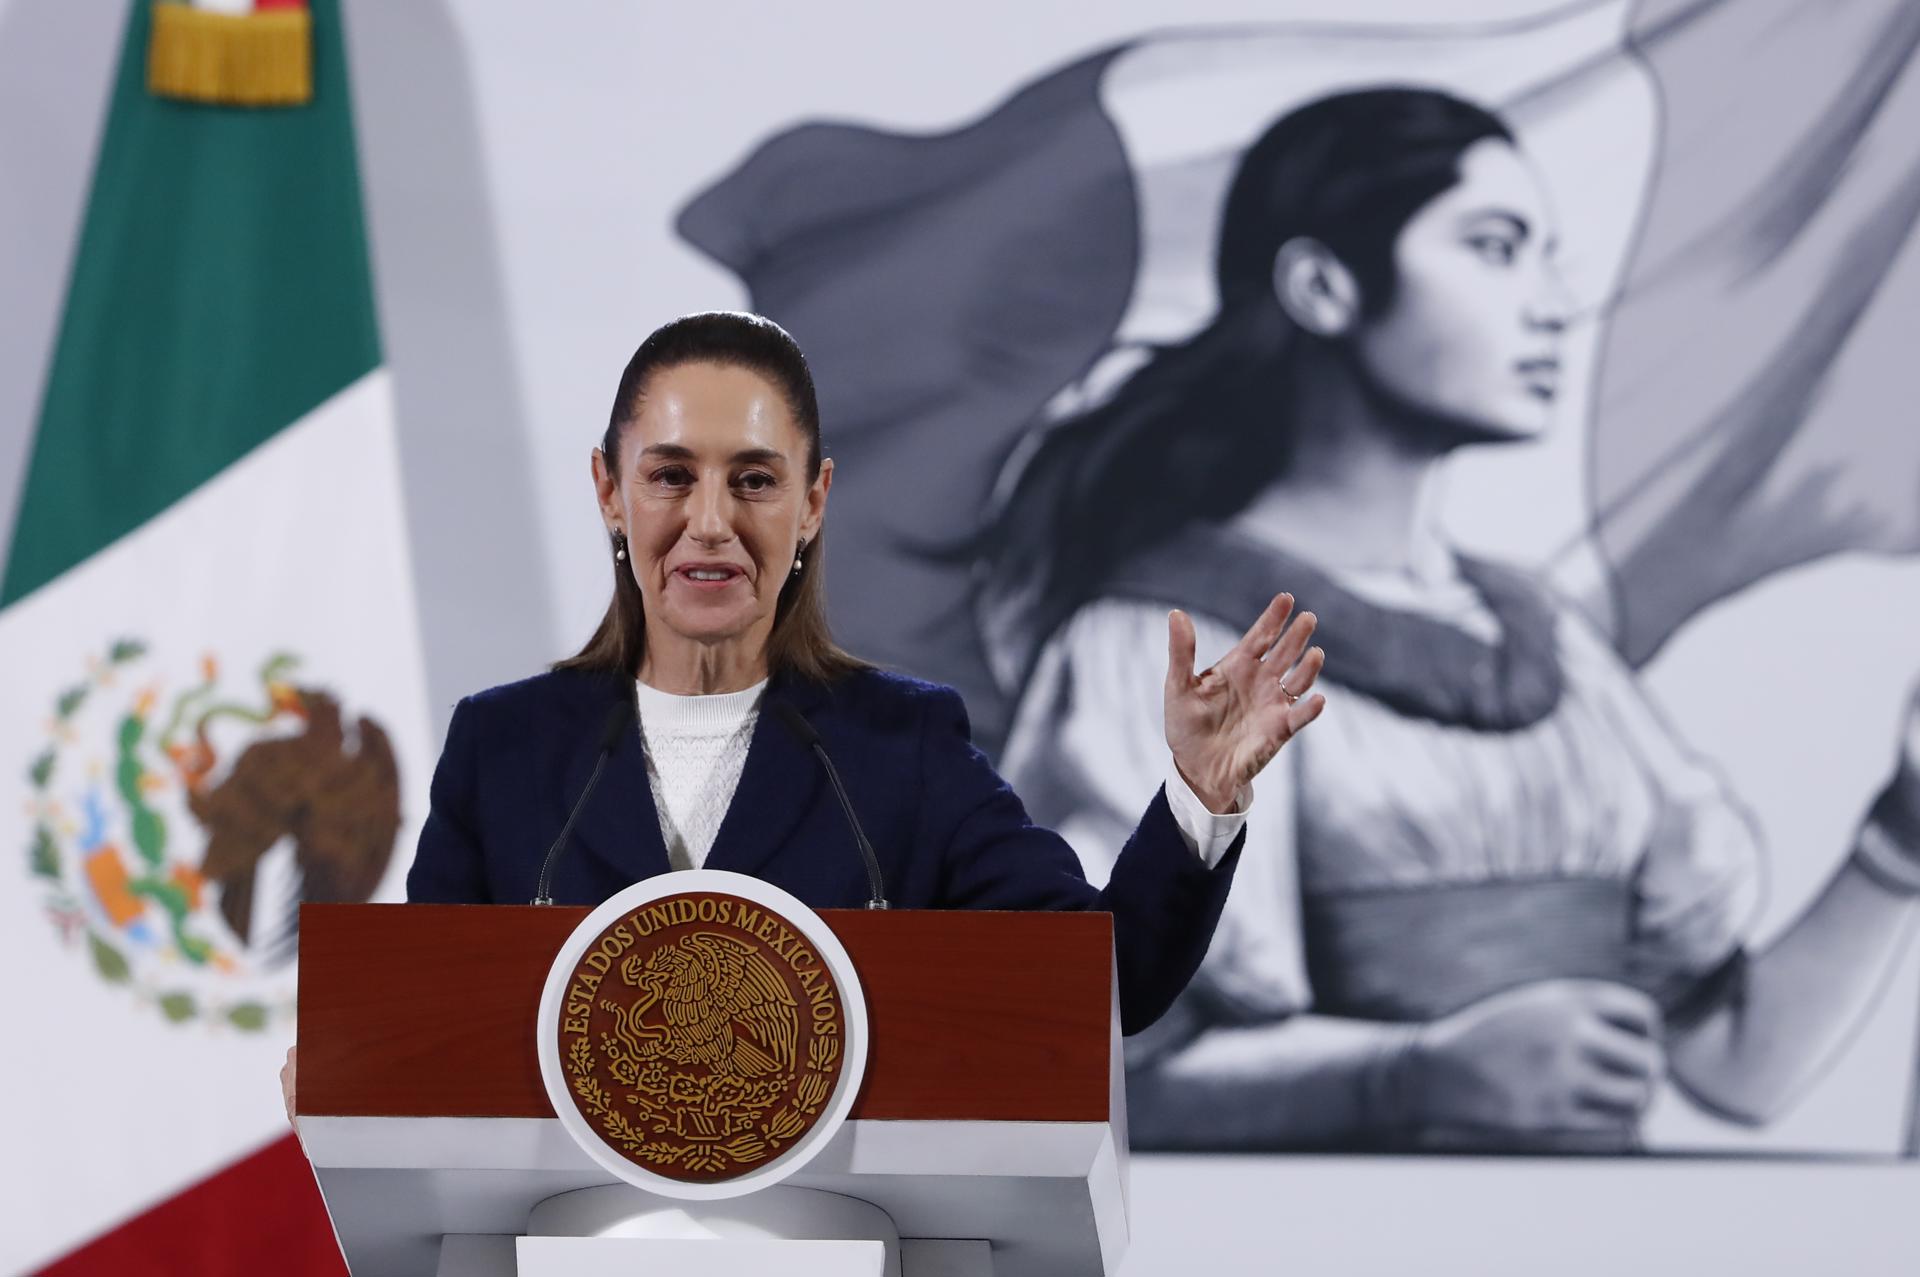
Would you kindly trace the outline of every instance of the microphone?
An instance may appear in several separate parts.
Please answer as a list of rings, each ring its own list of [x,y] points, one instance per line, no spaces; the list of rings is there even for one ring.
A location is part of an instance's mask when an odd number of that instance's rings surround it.
[[[864,832],[838,774],[817,732],[795,706],[785,700],[775,700],[772,706],[776,714],[803,747],[810,749],[818,758],[839,801],[863,858],[870,888],[870,899],[865,907],[871,910],[884,910],[889,907],[884,895],[881,872],[874,852]]]
[[[591,774],[568,816],[559,834],[545,856],[532,905],[553,905],[550,893],[550,877],[554,866],[580,813],[597,785],[609,757],[634,719],[637,711],[635,699],[630,691],[612,707],[605,720],[601,734],[599,754]]]

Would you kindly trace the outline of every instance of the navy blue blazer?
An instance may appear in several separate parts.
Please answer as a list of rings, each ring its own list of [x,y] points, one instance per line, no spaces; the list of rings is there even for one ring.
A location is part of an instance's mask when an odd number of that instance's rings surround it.
[[[1032,825],[1021,802],[971,742],[963,701],[953,689],[866,670],[827,686],[778,676],[769,685],[736,794],[704,864],[773,882],[814,908],[859,908],[869,898],[864,865],[818,761],[770,710],[773,697],[789,700],[812,723],[837,766],[876,852],[891,905],[901,908],[1104,909],[1113,912],[1123,1030],[1136,1033],[1161,1015],[1198,969],[1225,900],[1245,836],[1211,870],[1187,847],[1161,791],[1153,796],[1102,891],[1088,884],[1075,853],[1058,834]],[[630,681],[577,671],[556,671],[476,694],[457,704],[431,788],[431,806],[408,879],[409,900],[438,903],[526,903],[534,897],[541,860],[589,778],[614,698],[635,695]],[[559,903],[590,905],[670,868],[636,727],[615,748],[552,876],[552,896]]]

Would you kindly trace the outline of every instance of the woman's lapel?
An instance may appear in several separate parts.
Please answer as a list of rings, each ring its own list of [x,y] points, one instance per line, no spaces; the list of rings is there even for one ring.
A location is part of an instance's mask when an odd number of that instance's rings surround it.
[[[609,755],[600,782],[575,824],[573,838],[633,882],[667,872],[669,864],[647,772],[644,745],[637,722],[630,724]],[[590,719],[580,730],[581,743],[569,760],[562,797],[562,818],[586,787],[600,753],[598,734],[617,695],[633,696],[633,684],[611,682],[597,688]]]
[[[775,710],[776,701],[786,700],[812,722],[816,714],[832,704],[825,687],[809,682],[777,675],[770,683],[763,700],[740,781],[704,867],[756,875],[782,851],[792,851],[791,837],[824,781],[818,759],[799,742]]]

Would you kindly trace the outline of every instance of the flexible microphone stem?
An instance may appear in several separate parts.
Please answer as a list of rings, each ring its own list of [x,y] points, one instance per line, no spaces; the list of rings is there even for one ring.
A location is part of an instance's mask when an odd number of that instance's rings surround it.
[[[869,882],[870,898],[865,907],[871,910],[886,910],[889,906],[884,894],[882,876],[875,853],[861,826],[854,808],[834,765],[815,729],[793,705],[784,701],[774,701],[774,710],[796,738],[818,758],[842,809],[863,859]]]
[[[535,898],[530,902],[535,905],[553,905],[550,893],[550,876],[555,863],[587,799],[593,791],[603,771],[609,755],[609,751],[602,751],[596,762],[588,780],[555,841],[544,859]]]
[[[833,763],[820,742],[816,739],[812,745],[812,750],[821,762],[833,790],[845,813],[864,861],[870,888],[870,899],[865,908],[883,911],[890,906],[884,896],[881,874],[876,856],[856,817],[849,797]]]
[[[591,773],[557,837],[544,858],[534,898],[529,903],[539,906],[551,905],[550,880],[552,871],[573,827],[598,783],[611,754],[635,717],[637,707],[633,699],[622,699],[610,712],[603,728],[600,752]]]

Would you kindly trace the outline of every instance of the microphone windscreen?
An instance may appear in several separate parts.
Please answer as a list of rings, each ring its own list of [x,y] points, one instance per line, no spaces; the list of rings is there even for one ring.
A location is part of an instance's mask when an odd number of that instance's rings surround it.
[[[818,733],[796,707],[787,701],[777,700],[772,703],[775,714],[805,748],[811,748],[821,743]]]
[[[603,727],[600,740],[600,750],[605,751],[613,750],[637,714],[636,701],[631,695],[618,700],[610,710]]]

